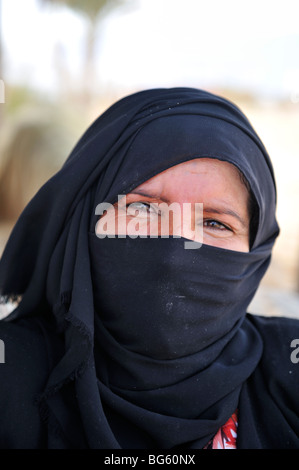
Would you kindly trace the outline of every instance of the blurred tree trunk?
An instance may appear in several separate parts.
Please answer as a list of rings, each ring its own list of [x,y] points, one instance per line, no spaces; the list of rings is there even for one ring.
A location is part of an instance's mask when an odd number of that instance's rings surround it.
[[[85,55],[84,59],[82,80],[83,82],[83,99],[85,100],[86,104],[90,104],[91,98],[92,100],[92,95],[95,90],[96,84],[96,78],[95,55],[96,34],[97,30],[97,22],[96,18],[89,18],[86,37],[85,50]]]
[[[86,41],[84,50],[82,78],[83,97],[85,102],[89,103],[95,89],[96,83],[95,53],[96,37],[99,21],[103,19],[110,11],[114,10],[118,7],[126,5],[132,5],[137,0],[39,0],[45,4],[51,4],[64,5],[83,15],[87,21]]]

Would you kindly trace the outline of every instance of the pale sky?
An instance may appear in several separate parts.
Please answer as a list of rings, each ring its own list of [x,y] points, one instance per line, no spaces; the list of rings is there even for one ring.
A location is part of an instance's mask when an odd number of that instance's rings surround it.
[[[247,2],[238,0],[136,0],[136,6],[121,13],[117,12],[110,14],[100,26],[97,44],[97,66],[99,82],[126,88],[160,86],[231,86],[244,88],[267,95],[299,95],[299,49],[298,0],[252,0]],[[25,81],[35,87],[46,90],[52,89],[57,83],[54,48],[58,46],[74,81],[80,70],[84,32],[84,24],[80,17],[66,9],[41,7],[41,0],[2,0],[2,33],[5,50],[4,79],[16,82]]]

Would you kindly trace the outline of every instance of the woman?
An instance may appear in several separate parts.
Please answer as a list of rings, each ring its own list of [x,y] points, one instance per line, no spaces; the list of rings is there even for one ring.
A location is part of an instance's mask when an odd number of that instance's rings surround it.
[[[276,193],[273,171],[269,157],[261,141],[242,112],[225,99],[197,89],[178,88],[142,91],[120,100],[95,121],[75,147],[62,169],[39,191],[21,215],[9,239],[0,264],[0,290],[4,301],[19,297],[18,307],[1,323],[0,338],[4,341],[6,362],[1,365],[1,419],[0,442],[2,448],[206,449],[211,448],[299,448],[298,365],[291,361],[291,340],[299,337],[298,320],[282,318],[264,318],[247,314],[246,310],[270,262],[272,248],[279,231],[275,216]],[[178,219],[167,210],[174,202],[179,213]],[[183,215],[184,203],[189,207],[189,217]]]

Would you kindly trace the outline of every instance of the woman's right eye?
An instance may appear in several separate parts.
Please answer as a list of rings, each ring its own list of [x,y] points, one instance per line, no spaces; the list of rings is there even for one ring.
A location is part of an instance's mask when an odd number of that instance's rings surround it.
[[[127,214],[133,216],[148,216],[148,214],[155,213],[155,211],[152,205],[148,203],[144,202],[132,202],[134,203],[127,204],[126,209],[127,207]]]

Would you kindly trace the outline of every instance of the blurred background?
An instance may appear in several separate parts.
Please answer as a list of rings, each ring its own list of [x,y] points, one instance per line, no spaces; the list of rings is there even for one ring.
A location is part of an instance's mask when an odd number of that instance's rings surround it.
[[[115,101],[132,92],[155,87],[192,86],[218,93],[235,102],[247,115],[269,151],[275,168],[278,191],[278,220],[281,227],[281,234],[275,246],[272,264],[250,308],[257,314],[299,316],[299,64],[299,34],[297,0],[253,0],[247,2],[235,0],[72,0],[0,0],[0,256],[13,225],[24,207],[41,185],[58,170],[81,135],[96,117]]]

